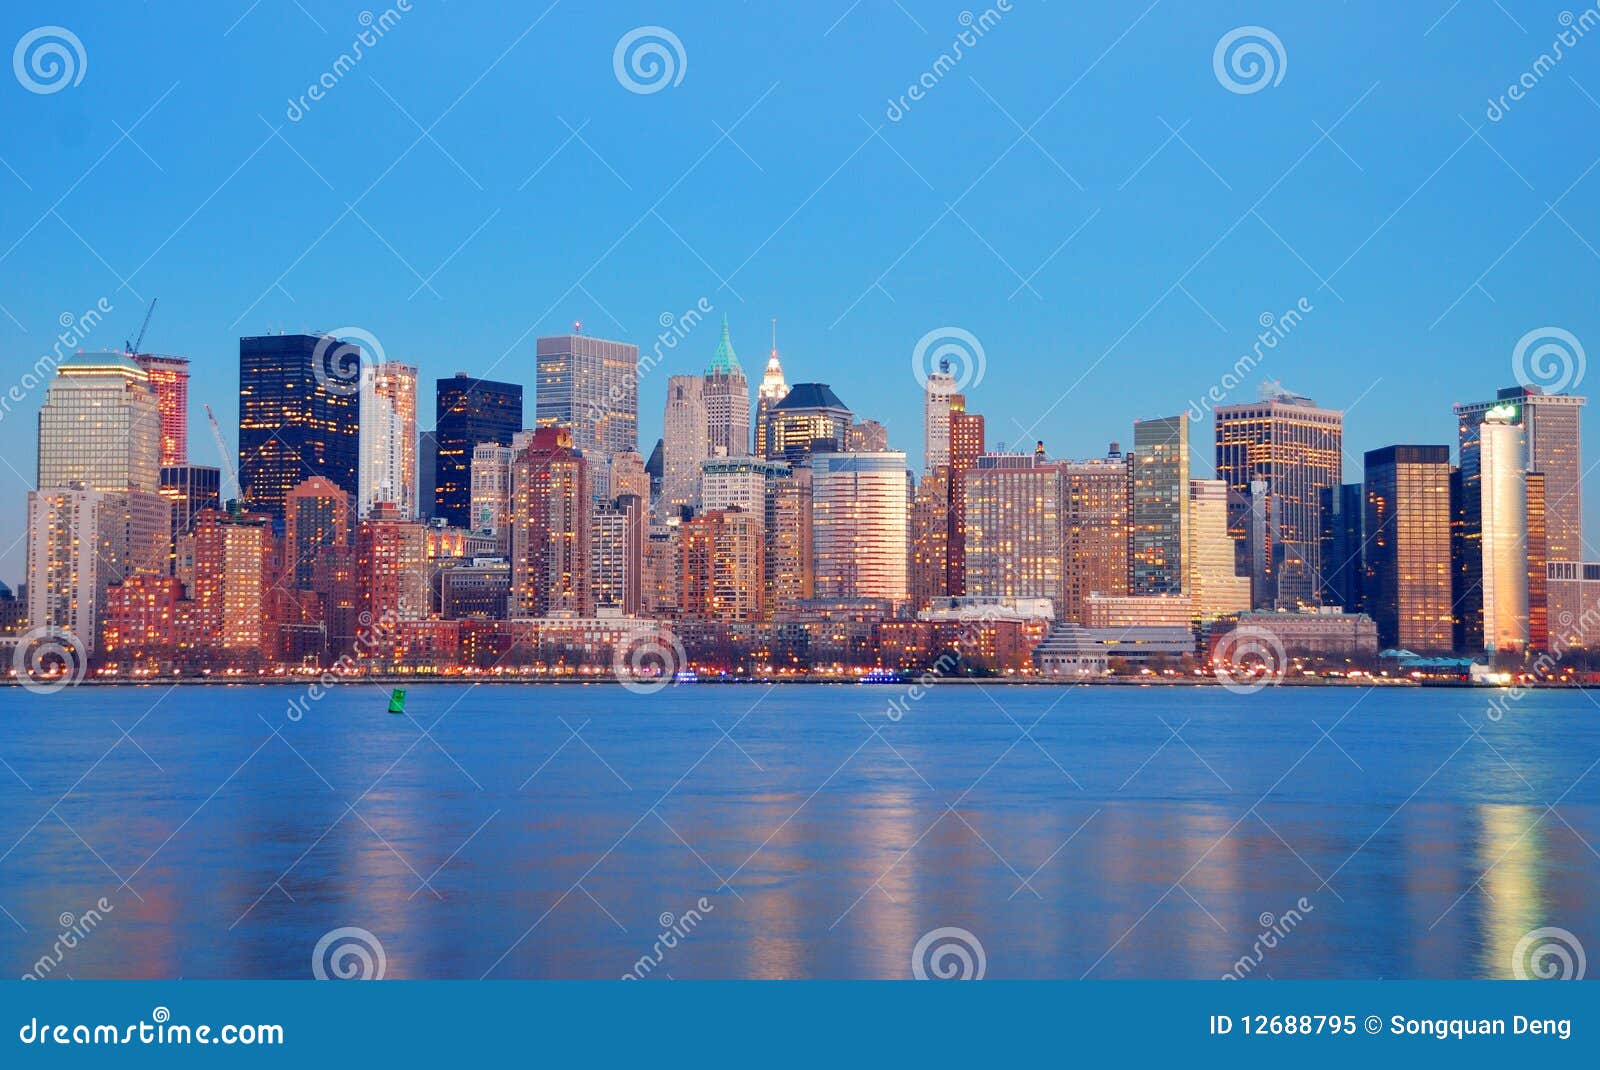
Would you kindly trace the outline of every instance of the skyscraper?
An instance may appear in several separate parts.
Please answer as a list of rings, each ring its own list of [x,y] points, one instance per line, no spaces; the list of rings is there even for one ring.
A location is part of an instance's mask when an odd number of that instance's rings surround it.
[[[760,514],[731,509],[711,509],[683,523],[678,534],[678,609],[683,619],[738,623],[752,623],[763,619],[764,582],[763,525]]]
[[[414,366],[390,360],[364,368],[360,396],[360,454],[358,515],[363,518],[371,514],[374,505],[380,502],[393,502],[401,519],[417,518],[417,370]]]
[[[322,477],[311,477],[292,488],[286,499],[284,567],[284,582],[293,590],[312,590],[318,564],[326,551],[349,545],[351,530],[348,495],[332,481]]]
[[[658,516],[664,519],[680,515],[684,509],[696,509],[699,505],[701,462],[710,455],[708,418],[704,390],[706,379],[697,375],[675,375],[668,378],[662,446],[662,484],[658,504]]]
[[[561,426],[537,429],[512,467],[510,553],[512,568],[511,613],[529,618],[556,614],[584,616],[592,609],[592,593],[588,563],[592,501],[587,478],[588,461],[574,446],[571,431]]]
[[[195,515],[205,509],[221,509],[220,491],[221,477],[220,469],[208,466],[183,464],[162,467],[160,493],[172,506],[172,532],[175,537],[190,532]]]
[[[773,329],[772,346],[758,391],[756,406],[754,453],[759,457],[770,459],[774,457],[771,428],[772,411],[788,392],[776,342],[776,319],[773,319]]]
[[[811,469],[774,461],[765,487],[764,544],[764,572],[765,588],[763,608],[767,618],[792,610],[799,601],[812,598],[814,590]]]
[[[37,484],[40,489],[81,485],[92,491],[160,493],[160,420],[157,400],[144,369],[122,353],[78,353],[61,362],[48,388],[39,416]]]
[[[589,460],[591,472],[590,493],[598,499],[609,498],[609,456],[615,452],[638,449],[638,346],[574,333],[537,339],[536,428],[567,427],[572,433],[572,444]]]
[[[1565,394],[1545,394],[1537,387],[1517,386],[1498,390],[1496,400],[1456,405],[1460,426],[1461,467],[1465,479],[1474,470],[1472,429],[1490,411],[1507,404],[1513,405],[1524,430],[1527,471],[1543,473],[1545,480],[1548,551],[1550,561],[1583,561],[1584,555],[1582,512],[1581,408],[1587,403],[1584,397]]]
[[[950,464],[951,398],[957,393],[955,377],[949,373],[948,361],[942,363],[939,371],[930,373],[924,385],[924,472],[930,473],[940,466]]]
[[[513,435],[523,427],[523,391],[521,385],[478,379],[459,371],[454,377],[436,381],[436,450],[433,516],[456,528],[471,528],[477,521],[472,515],[472,465],[474,448],[481,443],[510,446]]]
[[[1185,549],[1185,575],[1184,592],[1191,597],[1196,618],[1205,621],[1214,621],[1225,615],[1248,611],[1251,607],[1251,577],[1237,574],[1234,542],[1229,536],[1227,510],[1228,492],[1227,484],[1221,480],[1190,480],[1190,518]]]
[[[1186,413],[1179,416],[1139,421],[1135,423],[1133,449],[1129,459],[1130,498],[1129,533],[1130,595],[1182,595],[1185,576],[1184,557],[1190,513],[1189,419]]]
[[[748,455],[751,441],[750,425],[751,403],[748,383],[732,346],[728,321],[724,315],[720,339],[706,370],[704,378],[703,393],[707,424],[707,457],[736,457]]]
[[[949,465],[950,485],[949,529],[947,540],[949,567],[947,586],[949,595],[965,594],[965,524],[966,494],[965,473],[975,467],[979,456],[985,452],[985,421],[982,415],[967,410],[965,396],[953,393],[950,397]]]
[[[1320,506],[1322,532],[1320,556],[1321,603],[1338,606],[1351,613],[1362,611],[1363,549],[1363,506],[1362,483],[1350,483],[1321,489]]]
[[[1461,650],[1486,649],[1482,465],[1479,428],[1490,418],[1521,426],[1525,472],[1542,476],[1546,561],[1579,560],[1583,557],[1580,417],[1585,397],[1543,394],[1538,388],[1517,386],[1498,390],[1496,400],[1457,405],[1460,468],[1454,548],[1456,643]]]
[[[893,451],[878,453],[816,453],[811,458],[812,475],[814,596],[819,599],[880,599],[898,602],[907,599],[907,532],[908,474],[904,452]]]
[[[965,595],[998,599],[1049,599],[1059,612],[1062,593],[1062,567],[1064,559],[1059,466],[1034,453],[1024,454],[986,454],[978,458],[976,466],[965,473]]]
[[[950,469],[947,463],[934,469],[923,477],[916,487],[909,520],[908,590],[914,609],[926,608],[935,600],[947,596],[949,592]]]
[[[826,383],[796,383],[772,411],[772,440],[770,453],[775,458],[785,460],[792,464],[803,463],[813,454],[825,452],[843,452],[849,449],[849,431],[854,416]]]
[[[183,357],[153,354],[136,354],[133,358],[147,374],[156,398],[160,422],[160,463],[163,467],[187,465],[188,461],[187,448],[189,360]]]
[[[285,499],[290,489],[310,475],[323,475],[354,497],[359,491],[358,469],[360,436],[359,375],[349,370],[360,365],[353,344],[318,335],[272,335],[240,338],[239,479],[245,501],[281,526]]]
[[[78,353],[59,364],[38,417],[38,488],[28,496],[28,594],[31,625],[71,633],[87,655],[96,649],[110,586],[135,575],[159,575],[169,568],[172,516],[171,504],[160,495],[160,428],[157,403],[144,370],[122,353]]]
[[[1487,411],[1478,427],[1478,445],[1483,649],[1492,655],[1497,653],[1520,654],[1529,642],[1527,511],[1528,505],[1523,430],[1512,407]]]
[[[1084,601],[1091,593],[1117,597],[1128,594],[1128,471],[1126,462],[1114,442],[1106,458],[1062,462],[1063,593],[1057,619],[1083,623]]]
[[[515,447],[481,442],[473,448],[471,467],[471,517],[468,527],[475,532],[504,535],[508,527],[511,496],[511,470],[516,454]]]
[[[1451,509],[1449,451],[1448,446],[1396,445],[1365,453],[1365,576],[1363,587],[1364,611],[1377,622],[1380,644],[1386,648],[1401,647],[1417,653],[1443,653],[1452,649]]]
[[[1229,526],[1237,545],[1238,571],[1251,577],[1256,606],[1317,604],[1320,537],[1319,507],[1321,490],[1339,484],[1342,477],[1342,412],[1318,407],[1311,399],[1290,393],[1275,384],[1263,384],[1257,402],[1216,408],[1216,473],[1232,493]],[[1258,512],[1261,523],[1251,523],[1245,504],[1250,503]],[[1258,481],[1264,485],[1258,492],[1251,485]]]

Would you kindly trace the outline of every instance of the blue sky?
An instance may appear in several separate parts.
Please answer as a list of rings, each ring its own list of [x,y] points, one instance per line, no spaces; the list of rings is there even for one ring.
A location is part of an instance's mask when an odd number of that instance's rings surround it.
[[[589,333],[650,344],[659,318],[707,300],[728,317],[745,366],[758,376],[774,315],[789,380],[825,380],[860,414],[882,420],[920,469],[920,394],[911,353],[928,331],[958,325],[982,342],[986,369],[968,397],[989,419],[991,445],[1045,439],[1053,456],[1097,455],[1138,417],[1180,412],[1211,389],[1254,341],[1259,316],[1307,301],[1313,311],[1228,400],[1246,400],[1265,376],[1348,412],[1346,479],[1359,478],[1359,452],[1397,441],[1452,442],[1451,406],[1512,382],[1512,349],[1529,330],[1556,325],[1598,346],[1600,30],[1582,40],[1495,123],[1484,112],[1553,42],[1560,5],[1449,2],[1067,4],[1019,0],[895,122],[885,110],[939,60],[975,4],[834,0],[805,4],[419,1],[296,122],[285,112],[352,44],[369,4],[220,0],[201,4],[8,3],[0,16],[4,51],[42,24],[71,29],[86,55],[81,82],[41,95],[0,71],[0,337],[7,389],[50,347],[58,317],[107,298],[116,310],[85,348],[115,347],[136,330],[149,298],[161,298],[145,347],[193,358],[191,456],[217,463],[200,404],[235,422],[238,335],[355,325],[380,337],[389,356],[420,364],[431,413],[431,378],[465,370],[525,383],[532,403],[534,338],[582,320]],[[37,392],[0,421],[0,549],[0,580],[20,579],[23,499],[34,472]],[[682,80],[652,93],[628,92],[612,69],[616,43],[638,26],[668,27],[682,44]],[[1212,66],[1216,43],[1238,26],[1266,26],[1281,44],[1281,80],[1254,93],[1229,92]],[[716,344],[715,328],[702,327],[641,388],[643,449],[658,435],[666,374],[699,369]]]

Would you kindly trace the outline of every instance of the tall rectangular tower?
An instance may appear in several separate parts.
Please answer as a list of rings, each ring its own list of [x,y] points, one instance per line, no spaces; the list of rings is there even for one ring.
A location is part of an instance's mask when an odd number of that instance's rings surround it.
[[[523,389],[520,385],[479,379],[458,371],[454,377],[436,381],[435,477],[432,488],[434,499],[433,516],[461,529],[475,526],[476,518],[472,516],[472,463],[475,446],[486,443],[509,447],[515,434],[524,427]]]
[[[1451,554],[1451,475],[1447,445],[1396,445],[1365,453],[1365,496],[1366,574],[1363,585],[1364,609],[1377,622],[1380,644],[1426,654],[1450,652],[1453,644]]]
[[[574,333],[536,339],[537,378],[535,419],[537,429],[564,427],[571,431],[572,445],[590,461],[591,493],[598,498],[608,498],[609,458],[613,453],[638,449],[638,346]]]
[[[353,497],[359,493],[358,467],[360,438],[359,392],[363,357],[358,346],[328,336],[287,334],[240,338],[239,483],[249,508],[267,514],[281,530],[286,499],[290,489],[310,475],[323,475]]]
[[[1318,604],[1320,557],[1320,499],[1322,490],[1338,485],[1342,478],[1342,412],[1316,406],[1312,400],[1267,384],[1254,403],[1218,407],[1215,411],[1216,475],[1226,483],[1231,494],[1230,533],[1239,544],[1237,557],[1244,573],[1248,566],[1257,606]],[[1260,481],[1268,501],[1256,503],[1252,482]],[[1252,524],[1247,503],[1254,503],[1265,524]],[[1248,545],[1259,539],[1264,545]]]
[[[1133,449],[1129,459],[1129,593],[1135,595],[1176,595],[1184,593],[1184,557],[1190,513],[1189,419],[1187,413],[1178,416],[1139,421],[1135,423]]]

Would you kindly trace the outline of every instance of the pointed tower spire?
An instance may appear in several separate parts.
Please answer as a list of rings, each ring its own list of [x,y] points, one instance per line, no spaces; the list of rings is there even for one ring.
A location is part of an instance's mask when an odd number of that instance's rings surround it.
[[[731,336],[727,315],[724,313],[720,340],[705,374],[742,375],[742,370],[731,342]]]

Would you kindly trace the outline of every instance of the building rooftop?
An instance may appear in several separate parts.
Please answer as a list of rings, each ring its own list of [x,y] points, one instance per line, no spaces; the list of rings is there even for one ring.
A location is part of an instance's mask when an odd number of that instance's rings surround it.
[[[68,357],[58,365],[58,371],[70,373],[84,373],[113,371],[125,373],[141,379],[148,379],[147,374],[139,364],[128,355],[119,351],[91,352],[80,351]]]
[[[742,370],[731,342],[730,330],[727,316],[724,314],[720,339],[707,370],[706,374],[721,374],[725,375],[742,374]]]
[[[780,402],[773,407],[777,410],[815,409],[834,409],[850,411],[826,383],[796,383]]]

